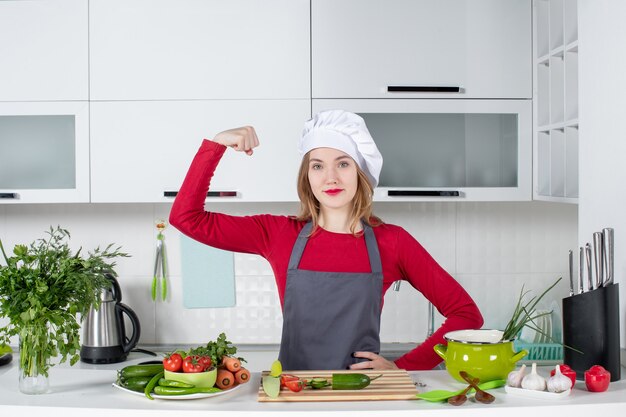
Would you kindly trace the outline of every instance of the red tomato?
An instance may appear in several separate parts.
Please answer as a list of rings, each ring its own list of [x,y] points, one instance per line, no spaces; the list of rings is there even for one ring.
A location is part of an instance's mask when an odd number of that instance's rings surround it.
[[[565,364],[561,364],[563,365],[559,365],[560,370],[562,374],[568,377],[572,382],[572,389],[575,385],[576,381],[576,372],[567,365]],[[557,371],[553,369],[550,373],[550,376],[554,376],[554,375]]]
[[[302,380],[298,379],[294,380],[286,380],[285,385],[290,391],[294,392],[298,392],[300,391],[304,388],[304,384]]]
[[[607,390],[609,385],[611,376],[609,371],[599,365],[594,365],[588,370],[584,372],[585,382],[588,390],[592,392],[602,392]]]
[[[206,370],[210,369],[212,362],[210,357],[208,356],[201,356],[198,358],[198,362],[203,366],[204,370]]]
[[[163,363],[164,369],[173,372],[179,372],[181,369],[183,360],[181,355],[177,353],[174,353],[168,356],[167,356],[163,359]]]
[[[203,366],[199,361],[199,356],[187,356],[183,361],[182,366],[183,372],[188,373],[197,373],[202,372],[205,370]]]
[[[281,384],[281,388],[286,386],[286,383],[289,381],[295,381],[299,380],[299,377],[289,374],[282,374],[280,377]]]

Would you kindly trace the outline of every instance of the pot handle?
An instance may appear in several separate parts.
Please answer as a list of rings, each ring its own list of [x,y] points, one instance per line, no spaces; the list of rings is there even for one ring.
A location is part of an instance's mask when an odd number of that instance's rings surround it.
[[[515,363],[520,360],[529,353],[528,352],[528,351],[524,349],[522,349],[522,350],[516,353],[511,357],[510,361],[513,363]]]
[[[437,344],[433,346],[434,351],[444,360],[446,360],[447,349],[447,345],[439,344]]]

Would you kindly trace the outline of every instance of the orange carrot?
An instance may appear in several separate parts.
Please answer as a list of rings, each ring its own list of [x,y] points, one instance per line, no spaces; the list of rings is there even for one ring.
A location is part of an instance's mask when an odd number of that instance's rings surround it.
[[[224,356],[222,359],[222,363],[226,368],[228,370],[233,373],[238,371],[241,367],[241,364],[240,360],[234,357]]]
[[[228,389],[233,387],[235,383],[235,378],[232,372],[225,369],[218,369],[217,374],[216,385],[221,389]]]
[[[250,372],[245,368],[241,367],[239,371],[238,371],[234,374],[236,382],[240,384],[247,383],[250,379]]]

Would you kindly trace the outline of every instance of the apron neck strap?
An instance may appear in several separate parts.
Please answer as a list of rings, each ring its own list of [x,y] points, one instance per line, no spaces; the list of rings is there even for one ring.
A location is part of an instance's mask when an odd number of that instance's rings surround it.
[[[363,228],[370,265],[372,273],[382,273],[382,265],[379,251],[376,239],[373,231],[371,227],[363,222],[361,222]],[[303,252],[308,240],[308,236],[312,229],[312,222],[308,221],[300,232],[293,247],[288,266],[288,270],[294,270],[298,268]]]

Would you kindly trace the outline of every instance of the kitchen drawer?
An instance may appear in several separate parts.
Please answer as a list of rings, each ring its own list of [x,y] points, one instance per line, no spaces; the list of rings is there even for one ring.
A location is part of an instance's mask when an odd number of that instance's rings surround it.
[[[223,157],[212,181],[211,191],[235,192],[235,196],[209,197],[206,201],[297,201],[296,181],[300,158],[296,147],[304,121],[310,118],[310,100],[198,100],[193,101],[164,101],[94,102],[91,106],[91,164],[92,202],[173,202],[173,196],[165,196],[165,192],[176,192],[181,185],[191,162],[203,139],[209,138],[223,130],[246,125],[255,127],[261,144],[251,157],[229,150]]]

